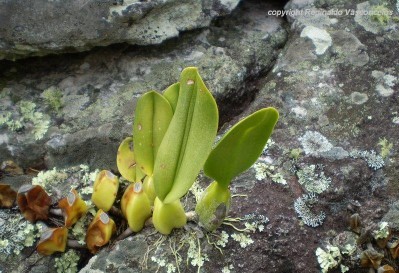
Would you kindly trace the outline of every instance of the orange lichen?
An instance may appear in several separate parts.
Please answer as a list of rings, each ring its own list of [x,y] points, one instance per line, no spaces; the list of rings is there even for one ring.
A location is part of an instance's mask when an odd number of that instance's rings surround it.
[[[3,207],[8,208],[12,207],[15,201],[17,194],[9,185],[4,184],[0,184],[0,207]]]
[[[19,188],[17,198],[17,202],[20,209],[25,218],[30,222],[34,222],[38,220],[48,220],[49,208],[51,204],[51,199],[42,187],[38,185],[34,186],[35,185],[24,185]]]
[[[74,224],[86,213],[88,209],[86,204],[81,198],[75,189],[72,189],[68,195],[64,198],[59,201],[58,206],[62,209],[64,216],[65,221],[65,225],[66,227],[70,227]]]
[[[104,211],[100,209],[90,224],[87,230],[86,239],[86,243],[88,248],[91,253],[95,254],[99,249],[101,247],[108,243],[114,232],[116,232],[116,228],[115,223]]]
[[[64,252],[66,247],[68,230],[66,227],[60,227],[56,228],[50,228],[46,230],[42,233],[41,238],[37,245],[37,250],[40,254],[45,255],[50,255],[54,253],[55,252]]]

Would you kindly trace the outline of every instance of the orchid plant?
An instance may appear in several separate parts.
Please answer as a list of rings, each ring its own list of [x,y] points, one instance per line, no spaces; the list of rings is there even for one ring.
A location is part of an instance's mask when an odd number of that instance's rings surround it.
[[[107,244],[116,231],[115,222],[108,214],[119,215],[127,220],[129,227],[127,231],[120,235],[138,232],[149,222],[161,233],[166,235],[171,233],[173,229],[183,227],[189,219],[198,219],[199,224],[207,230],[212,232],[220,226],[228,213],[231,203],[230,182],[238,175],[249,168],[259,157],[278,119],[278,111],[273,108],[261,109],[240,121],[228,130],[214,148],[218,125],[218,109],[215,100],[199,75],[197,68],[189,67],[182,71],[180,81],[167,88],[162,94],[154,91],[150,91],[142,95],[137,102],[133,127],[133,136],[123,140],[118,149],[117,156],[117,166],[121,175],[131,183],[126,189],[120,201],[121,210],[115,208],[114,203],[118,196],[119,178],[111,172],[106,170],[99,172],[94,183],[91,199],[98,210],[88,228],[86,236],[86,247],[94,254],[103,246]],[[37,246],[38,251],[44,255],[65,251],[66,246],[74,244],[68,240],[68,229],[77,222],[80,217],[87,213],[88,208],[76,190],[72,189],[64,199],[58,201],[58,209],[53,209],[50,196],[39,186],[26,185],[12,195],[17,202],[20,209],[28,221],[47,220],[50,212],[64,218],[64,226],[45,229]],[[180,200],[189,190],[202,168],[206,175],[214,180],[203,193],[197,204],[194,212],[185,212]],[[2,206],[10,206],[14,201],[0,199]],[[0,185],[0,192],[10,192],[9,187]]]
[[[152,222],[157,230],[163,234],[168,234],[174,229],[186,225],[187,217],[180,200],[189,190],[202,168],[205,174],[215,180],[209,185],[196,207],[196,213],[202,226],[211,231],[221,225],[229,210],[231,197],[229,185],[235,176],[249,168],[259,157],[278,119],[278,112],[273,108],[262,109],[245,118],[230,129],[212,150],[218,127],[218,109],[214,98],[205,85],[198,72],[197,68],[189,67],[182,71],[180,81],[167,88],[162,94],[152,91],[145,94],[138,100],[135,112],[135,119],[133,127],[133,137],[125,139],[120,146],[117,159],[119,171],[128,180],[135,183],[134,189],[135,194],[128,200],[122,200],[122,208],[131,228],[135,231],[134,223],[140,222],[140,228],[151,215],[150,205],[153,204]],[[141,195],[145,195],[150,202],[134,202]],[[148,212],[145,217],[141,214],[132,211]],[[130,206],[133,201],[135,205]]]

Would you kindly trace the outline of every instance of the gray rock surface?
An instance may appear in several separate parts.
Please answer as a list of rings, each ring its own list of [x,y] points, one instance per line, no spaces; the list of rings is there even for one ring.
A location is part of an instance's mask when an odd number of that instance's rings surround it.
[[[57,166],[77,165],[85,162],[94,167],[108,168],[115,165],[115,154],[120,140],[131,134],[135,101],[139,95],[152,89],[161,91],[178,80],[180,72],[185,66],[198,66],[201,74],[218,101],[226,101],[221,106],[221,115],[224,120],[238,112],[252,99],[253,94],[247,91],[258,87],[252,80],[270,69],[280,47],[284,44],[287,36],[283,21],[273,17],[264,17],[260,10],[269,7],[263,4],[257,8],[238,11],[230,18],[210,28],[182,36],[179,40],[154,47],[137,47],[119,46],[97,49],[92,52],[73,55],[23,61],[16,63],[7,63],[3,71],[3,79],[0,85],[3,123],[0,129],[0,162],[14,157],[23,166],[44,164],[50,168]],[[34,111],[24,111],[29,103],[34,103]],[[58,100],[60,107],[54,107],[54,101]],[[21,127],[16,127],[16,121],[20,121]]]
[[[105,46],[116,43],[126,43],[140,45],[148,45],[159,44],[168,39],[179,36],[179,33],[209,26],[211,20],[219,16],[229,14],[238,4],[239,0],[212,0],[208,1],[186,0],[182,1],[166,0],[141,1],[137,0],[100,0],[58,1],[39,0],[26,5],[26,1],[18,0],[0,2],[0,59],[16,59],[31,56],[40,56],[57,53],[88,50],[96,46]]]
[[[274,106],[280,111],[280,118],[269,145],[254,166],[234,180],[231,187],[234,196],[229,216],[234,219],[243,218],[250,224],[268,217],[263,226],[244,234],[250,237],[252,243],[238,242],[231,237],[238,232],[229,225],[224,225],[214,234],[205,234],[194,222],[164,238],[148,227],[141,233],[103,249],[89,260],[82,257],[80,268],[86,272],[168,272],[169,264],[175,266],[181,257],[181,272],[198,272],[198,257],[205,257],[200,272],[320,272],[321,265],[316,254],[333,246],[339,248],[340,256],[324,270],[328,272],[369,272],[369,268],[360,267],[359,258],[369,243],[385,256],[383,263],[399,268],[398,259],[393,259],[389,250],[378,247],[375,236],[383,220],[390,224],[392,238],[399,237],[397,218],[399,182],[399,96],[398,1],[291,0],[285,9],[300,10],[297,14],[287,15],[288,26],[279,18],[266,15],[268,10],[282,8],[255,1],[244,1],[231,16],[214,22],[210,28],[185,34],[175,40],[149,47],[113,46],[84,53],[6,63],[1,82],[2,110],[22,119],[23,127],[15,130],[16,123],[2,125],[0,133],[1,160],[12,159],[25,167],[42,164],[48,167],[87,163],[93,167],[112,167],[118,143],[130,133],[134,106],[137,96],[150,89],[162,90],[177,79],[180,70],[187,65],[198,66],[205,81],[216,97],[222,114],[222,132],[231,127],[236,121],[262,107]],[[49,127],[39,141],[34,139],[40,128],[21,110],[21,99],[35,102],[34,116],[49,120]],[[392,12],[391,17],[383,18],[367,15],[352,15],[351,11],[377,10],[383,8]],[[45,91],[60,89],[62,106],[57,110],[56,103],[49,103]],[[222,231],[230,235],[227,243],[220,250],[211,244],[222,237]],[[187,211],[193,208],[194,196],[192,192],[184,199]],[[210,182],[201,176],[199,186],[205,188]],[[342,15],[326,14],[328,10],[344,10]],[[357,212],[360,224],[348,221]],[[240,228],[245,228],[245,222],[231,222]],[[198,254],[198,243],[202,254]]]

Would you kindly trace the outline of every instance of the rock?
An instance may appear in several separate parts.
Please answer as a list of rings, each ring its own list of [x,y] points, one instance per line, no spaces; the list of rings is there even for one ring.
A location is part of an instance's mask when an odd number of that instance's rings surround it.
[[[170,42],[157,47],[131,47],[124,45],[97,49],[91,52],[72,55],[67,57],[57,56],[19,61],[3,68],[4,81],[0,83],[1,94],[0,131],[0,161],[16,158],[18,163],[24,168],[45,165],[49,168],[56,166],[70,166],[86,163],[93,167],[115,169],[116,152],[119,144],[125,136],[131,135],[135,102],[140,95],[149,90],[162,90],[177,81],[181,70],[188,66],[197,66],[205,82],[218,101],[225,101],[219,106],[222,122],[227,120],[246,106],[254,95],[249,91],[258,88],[253,79],[269,70],[279,50],[286,40],[286,32],[283,20],[272,17],[266,17],[259,11],[271,8],[269,4],[259,4],[249,8],[245,4],[230,17],[213,25],[208,29],[182,35],[179,40]],[[154,5],[160,2],[143,2],[135,6]],[[235,1],[224,1],[217,5],[220,9],[223,3],[231,3],[230,8],[234,6]],[[62,5],[57,2],[52,2],[47,5]]]
[[[180,69],[188,65],[198,66],[205,81],[217,99],[221,113],[221,131],[226,130],[243,117],[263,107],[273,106],[279,110],[280,117],[269,144],[253,167],[233,180],[231,186],[233,197],[228,222],[212,234],[205,233],[196,223],[191,223],[164,238],[148,227],[138,234],[103,249],[89,261],[84,259],[79,263],[85,272],[141,272],[167,272],[181,260],[180,272],[319,272],[322,267],[315,252],[337,255],[332,272],[363,272],[368,270],[359,267],[359,256],[368,244],[386,255],[383,260],[397,268],[399,263],[389,256],[389,250],[378,248],[372,236],[382,222],[387,220],[394,236],[398,235],[397,211],[399,196],[399,152],[399,106],[397,97],[399,58],[395,29],[399,24],[392,18],[358,18],[350,13],[365,7],[364,0],[352,2],[341,0],[291,0],[285,7],[304,12],[287,16],[289,27],[280,18],[265,15],[269,9],[282,9],[256,0],[244,2],[228,17],[215,21],[210,28],[183,34],[178,39],[165,42],[159,46],[142,47],[121,45],[95,49],[90,52],[3,63],[1,86],[1,109],[11,113],[12,123],[9,118],[0,129],[0,144],[2,161],[11,159],[25,169],[32,164],[45,163],[48,167],[87,163],[93,167],[112,168],[117,146],[122,139],[131,133],[132,114],[138,96],[149,89],[162,90],[177,79]],[[196,194],[211,182],[200,175],[200,183],[184,199],[187,211],[193,208]],[[381,9],[381,5],[398,15],[394,1],[367,1],[369,10]],[[354,234],[350,229],[348,220],[352,214],[359,214],[361,234]],[[53,257],[46,260],[50,272],[55,272]],[[240,233],[228,224],[234,224],[238,229],[252,228],[252,232]],[[365,26],[366,22],[379,24],[377,32]],[[66,179],[56,184],[61,190],[70,185]],[[320,215],[317,228],[306,225]],[[211,243],[223,238],[220,246],[223,254]],[[302,199],[300,218],[294,204]],[[314,16],[305,16],[306,8],[311,12],[325,12]],[[331,10],[344,10],[342,15],[326,14]],[[73,185],[84,183],[70,174]],[[2,121],[11,114],[2,112]],[[42,121],[35,123],[32,115]],[[49,125],[43,135],[43,125]],[[182,246],[176,253],[174,247]]]
[[[209,26],[211,20],[219,16],[229,14],[237,5],[240,0],[193,1],[195,0],[179,1],[170,0],[164,1],[111,0],[97,1],[93,0],[68,3],[61,1],[54,1],[40,0],[28,5],[23,1],[13,0],[0,3],[0,50],[0,59],[8,59],[12,60],[30,56],[40,56],[57,53],[88,50],[96,46],[105,46],[117,43],[126,43],[138,45],[150,45],[159,44],[168,39],[176,37],[182,32]]]
[[[399,201],[395,201],[390,207],[389,210],[384,216],[382,219],[382,222],[388,222],[390,228],[391,228],[396,231],[398,231],[399,229]]]
[[[104,249],[99,253],[95,256],[90,259],[88,263],[84,268],[79,271],[81,273],[88,273],[93,272],[97,273],[106,272],[112,268],[112,272],[126,272],[130,273],[151,272],[156,272],[156,267],[151,267],[143,272],[141,262],[142,264],[145,253],[148,249],[148,245],[144,236],[142,235],[137,235],[123,240],[116,243],[111,251]]]

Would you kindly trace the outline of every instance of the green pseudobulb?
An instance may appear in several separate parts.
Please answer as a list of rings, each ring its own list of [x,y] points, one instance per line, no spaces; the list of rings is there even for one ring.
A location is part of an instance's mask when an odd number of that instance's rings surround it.
[[[221,186],[220,184],[214,181],[207,187],[197,205],[195,210],[199,218],[200,223],[205,229],[209,231],[213,231],[221,225],[229,210],[231,202],[231,194],[229,189]]]

